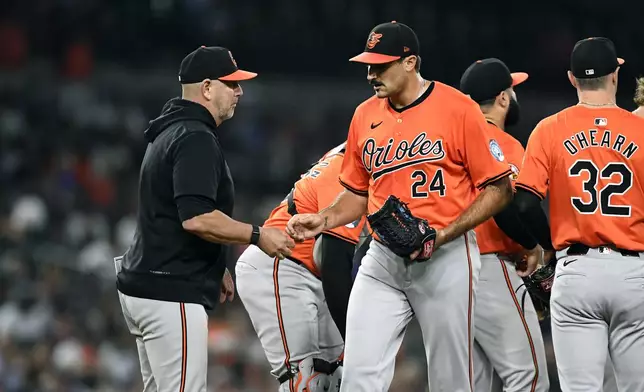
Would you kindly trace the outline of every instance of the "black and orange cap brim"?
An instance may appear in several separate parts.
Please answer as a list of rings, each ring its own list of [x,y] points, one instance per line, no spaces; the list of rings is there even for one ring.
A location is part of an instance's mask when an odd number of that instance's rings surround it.
[[[242,70],[238,70],[228,75],[222,76],[224,77],[219,77],[218,80],[225,81],[240,81],[252,79],[256,77],[257,73]]]
[[[517,72],[515,73],[511,73],[512,81],[512,87],[516,86],[522,83],[528,79],[528,74],[524,72]]]
[[[383,64],[391,62],[397,60],[401,58],[401,56],[395,56],[376,53],[370,52],[365,52],[353,57],[349,61],[367,64]]]

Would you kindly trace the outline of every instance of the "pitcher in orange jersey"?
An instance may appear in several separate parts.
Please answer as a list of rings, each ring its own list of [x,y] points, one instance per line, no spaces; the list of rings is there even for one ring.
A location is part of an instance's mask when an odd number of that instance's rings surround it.
[[[366,219],[360,217],[354,221],[342,226],[325,231],[316,239],[312,239],[296,244],[291,254],[282,260],[270,258],[255,246],[250,245],[240,257],[236,265],[237,286],[239,295],[251,319],[272,368],[272,373],[279,382],[279,392],[337,392],[342,371],[341,363],[338,359],[342,354],[347,304],[351,287],[352,258]],[[315,212],[330,205],[343,188],[337,180],[343,160],[345,147],[344,143],[325,154],[295,185],[289,195],[271,213],[263,226],[284,229],[291,216],[298,213]]]
[[[363,52],[350,60],[367,65],[367,79],[376,94],[359,105],[350,124],[346,152],[339,179],[346,189],[330,207],[316,213],[297,214],[288,222],[287,231],[297,242],[313,237],[322,231],[348,223],[365,214],[378,211],[391,194],[405,202],[414,216],[425,219],[437,232],[434,252],[429,261],[416,262],[417,250],[401,258],[376,239],[372,240],[359,268],[349,300],[342,392],[371,392],[388,390],[393,377],[395,357],[409,322],[416,316],[421,327],[428,361],[429,389],[433,392],[464,392],[473,390],[473,315],[474,298],[480,267],[479,253],[472,229],[495,214],[511,200],[510,170],[500,145],[489,134],[485,120],[477,104],[456,89],[437,81],[425,80],[420,73],[420,45],[413,29],[401,23],[393,22],[378,25],[371,31]]]
[[[544,344],[536,311],[529,296],[522,296],[522,280],[516,273],[514,261],[525,251],[524,246],[534,252],[541,254],[542,250],[531,235],[527,234],[522,246],[512,240],[501,231],[493,218],[476,227],[477,240],[481,255],[481,269],[475,311],[475,391],[533,392],[550,390]],[[520,142],[507,132],[506,127],[518,123],[520,110],[514,87],[528,79],[527,73],[511,73],[503,62],[494,58],[475,61],[464,73],[460,82],[460,89],[478,103],[487,121],[490,136],[497,140],[503,151],[508,165],[512,171],[511,177],[513,184],[519,174],[523,158],[524,150]]]
[[[606,359],[609,353],[615,372],[615,377],[620,391],[644,391],[642,365],[644,361],[644,223],[644,146],[644,119],[616,106],[616,96],[619,68],[625,62],[617,57],[614,44],[608,38],[596,37],[577,41],[571,56],[570,82],[577,90],[579,103],[542,120],[530,136],[523,166],[517,181],[516,203],[521,217],[528,226],[531,212],[548,193],[552,238],[558,260],[551,298],[552,335],[562,391],[601,391]],[[533,232],[536,237],[544,234]]]

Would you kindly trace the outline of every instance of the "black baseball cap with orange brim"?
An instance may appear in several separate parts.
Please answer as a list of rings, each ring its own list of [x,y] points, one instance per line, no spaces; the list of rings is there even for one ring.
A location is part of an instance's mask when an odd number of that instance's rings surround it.
[[[414,31],[408,26],[404,24],[393,21],[386,23],[380,24],[373,28],[368,37],[363,53],[353,57],[349,61],[367,64],[382,64],[391,62],[408,56],[420,54],[420,48],[419,41]]]
[[[179,80],[181,84],[185,84],[198,83],[206,79],[225,81],[240,81],[247,80],[257,77],[256,73],[239,69],[231,53],[227,48],[214,46],[211,47],[201,46],[186,56],[181,63],[179,73]]]
[[[528,74],[524,72],[519,72],[511,73],[504,62],[496,58],[487,58],[482,60],[478,60],[469,66],[463,74],[460,81],[460,91],[470,96],[475,102],[480,103],[494,98],[506,89],[519,85],[528,79]]]

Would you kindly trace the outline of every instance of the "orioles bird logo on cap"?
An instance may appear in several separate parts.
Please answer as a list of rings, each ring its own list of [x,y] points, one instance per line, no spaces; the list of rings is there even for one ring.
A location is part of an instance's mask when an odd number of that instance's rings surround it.
[[[370,49],[373,49],[376,45],[376,44],[380,42],[380,37],[381,39],[383,35],[382,33],[378,33],[372,32],[369,36],[367,43],[367,47]]]
[[[230,57],[232,61],[235,66],[236,68],[237,66],[237,64],[234,58],[233,57],[232,53],[230,51],[228,52]]]

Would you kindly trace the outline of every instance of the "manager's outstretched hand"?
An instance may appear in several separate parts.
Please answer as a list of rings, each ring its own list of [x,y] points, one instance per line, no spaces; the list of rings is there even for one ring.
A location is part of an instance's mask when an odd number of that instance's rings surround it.
[[[270,257],[278,257],[280,260],[291,255],[291,251],[294,247],[295,243],[283,230],[273,227],[262,227],[260,230],[260,237],[257,246]]]
[[[291,218],[287,224],[286,229],[287,234],[293,238],[297,242],[301,242],[307,239],[313,238],[322,232],[326,226],[326,220],[319,214],[296,214]]]

